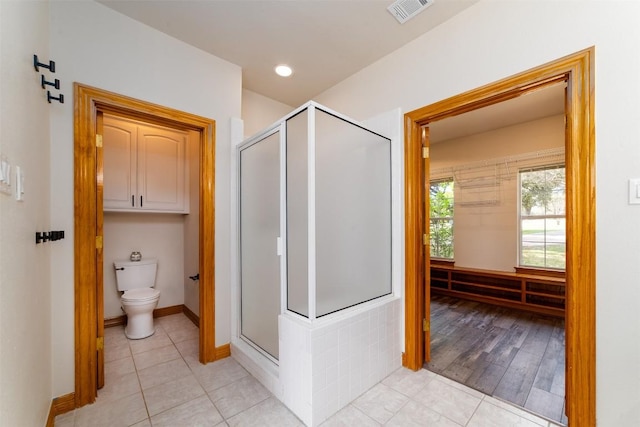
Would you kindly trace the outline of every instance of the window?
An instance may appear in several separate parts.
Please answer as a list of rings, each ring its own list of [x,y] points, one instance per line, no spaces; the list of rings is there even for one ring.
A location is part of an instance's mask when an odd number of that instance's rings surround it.
[[[447,259],[453,259],[454,254],[453,249],[453,220],[454,198],[454,183],[452,178],[434,181],[431,181],[429,190],[430,204],[430,239],[431,257]]]
[[[565,269],[566,243],[565,194],[565,165],[556,165],[543,168],[520,171],[519,177],[520,187],[520,245],[519,262],[520,266],[556,269]]]

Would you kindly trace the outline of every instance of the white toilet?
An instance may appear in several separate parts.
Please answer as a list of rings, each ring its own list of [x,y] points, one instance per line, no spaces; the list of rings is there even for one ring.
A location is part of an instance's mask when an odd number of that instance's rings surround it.
[[[157,266],[157,259],[149,258],[138,261],[114,261],[117,289],[124,292],[121,298],[121,305],[128,318],[125,334],[129,339],[141,339],[152,335],[155,331],[153,320],[153,311],[156,307],[161,293],[154,289]]]

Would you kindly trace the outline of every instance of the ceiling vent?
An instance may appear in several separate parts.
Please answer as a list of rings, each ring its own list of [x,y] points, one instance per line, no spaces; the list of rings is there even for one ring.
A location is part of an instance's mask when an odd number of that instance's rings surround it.
[[[435,0],[397,0],[386,9],[402,24],[404,23],[434,3]]]

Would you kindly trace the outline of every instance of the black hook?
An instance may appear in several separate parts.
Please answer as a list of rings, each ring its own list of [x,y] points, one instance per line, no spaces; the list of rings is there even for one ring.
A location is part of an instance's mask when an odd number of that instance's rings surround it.
[[[36,232],[35,237],[36,245],[42,242],[55,241],[62,239],[64,239],[64,234],[65,234],[63,230],[56,230],[58,231],[40,232]]]
[[[65,234],[63,230],[60,230],[56,231],[50,231],[50,239],[51,241],[55,241],[59,240],[64,239],[64,234]]]
[[[60,102],[61,104],[64,103],[64,95],[62,94],[59,95],[59,97],[55,97],[51,95],[50,91],[47,91],[47,99],[50,104],[52,100],[56,100]]]
[[[189,276],[190,279],[194,281],[200,280],[199,279],[199,273],[193,276]]]
[[[45,85],[49,85],[54,87],[56,89],[60,89],[60,81],[59,79],[55,79],[54,82],[50,82],[46,80],[44,75],[41,75],[41,85],[43,89],[45,89]]]
[[[41,63],[38,61],[38,57],[34,54],[33,58],[34,62],[34,67],[37,73],[38,71],[39,73],[39,67],[45,68],[50,70],[50,72],[55,73],[55,62],[51,60],[50,59],[49,64]]]
[[[36,232],[36,244],[38,244],[42,242],[46,242],[50,240],[50,234],[46,232]]]

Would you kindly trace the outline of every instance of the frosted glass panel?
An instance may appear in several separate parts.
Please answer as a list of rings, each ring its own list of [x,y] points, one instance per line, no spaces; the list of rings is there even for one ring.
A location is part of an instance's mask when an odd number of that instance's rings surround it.
[[[277,253],[277,239],[280,235],[280,152],[278,132],[240,151],[240,223],[241,275],[241,334],[278,360],[279,345],[278,334],[278,317],[280,313],[280,265]]]
[[[391,293],[391,177],[390,140],[317,109],[316,114],[316,311],[317,317]]]
[[[308,303],[308,156],[307,120],[309,111],[305,109],[300,113],[286,121],[286,135],[287,213],[287,309],[307,317],[309,316]]]

